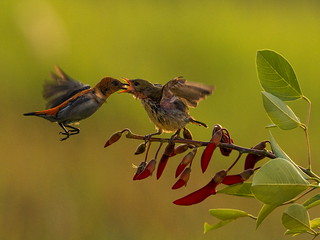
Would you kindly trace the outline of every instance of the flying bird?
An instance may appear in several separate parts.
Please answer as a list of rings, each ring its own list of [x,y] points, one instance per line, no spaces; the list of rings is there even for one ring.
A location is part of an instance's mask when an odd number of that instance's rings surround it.
[[[60,139],[62,141],[68,139],[71,135],[75,135],[79,133],[80,129],[69,124],[75,123],[90,116],[97,111],[111,94],[121,89],[126,89],[127,84],[123,83],[116,79],[109,77],[103,78],[95,87],[91,87],[71,78],[58,67],[55,67],[56,73],[50,73],[53,81],[45,82],[43,89],[43,98],[47,101],[46,110],[25,113],[24,116],[38,116],[53,122],[57,122],[64,131],[59,133],[66,136]]]
[[[133,79],[131,80],[123,78],[129,85],[126,89],[120,92],[126,92],[132,94],[140,100],[152,122],[154,123],[158,131],[155,133],[147,135],[146,138],[150,138],[151,136],[160,134],[163,132],[175,132],[174,137],[179,135],[181,129],[184,129],[187,124],[191,123],[206,127],[208,126],[204,123],[196,120],[189,114],[189,107],[196,107],[200,101],[204,99],[206,96],[211,94],[213,90],[212,86],[202,84],[188,81],[182,77],[177,77],[167,83],[163,86],[160,84],[153,84],[147,80],[139,79]]]

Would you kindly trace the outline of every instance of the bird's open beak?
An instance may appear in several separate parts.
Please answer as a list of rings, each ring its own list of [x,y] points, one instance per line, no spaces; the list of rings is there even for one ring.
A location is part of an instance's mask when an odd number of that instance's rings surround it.
[[[123,90],[118,92],[120,93],[124,93],[133,91],[134,89],[129,79],[122,77],[121,79],[126,81],[128,83],[122,85],[128,86]]]

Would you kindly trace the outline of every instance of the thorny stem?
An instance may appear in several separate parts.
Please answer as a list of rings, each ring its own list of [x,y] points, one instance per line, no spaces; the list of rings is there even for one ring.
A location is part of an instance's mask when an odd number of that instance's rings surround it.
[[[235,150],[239,152],[240,153],[249,153],[262,156],[265,156],[272,159],[276,158],[276,157],[272,152],[265,150],[260,150],[249,148],[242,147],[231,143],[222,143],[220,142],[217,146],[221,148],[226,148]],[[177,143],[188,144],[196,146],[196,147],[207,146],[210,142],[199,141],[186,139],[176,139],[166,138],[152,137],[147,141],[152,142],[168,142],[173,141],[171,142]],[[145,140],[145,136],[134,134],[130,129],[126,128],[121,131],[121,133],[127,132],[126,137],[127,138],[141,140]]]

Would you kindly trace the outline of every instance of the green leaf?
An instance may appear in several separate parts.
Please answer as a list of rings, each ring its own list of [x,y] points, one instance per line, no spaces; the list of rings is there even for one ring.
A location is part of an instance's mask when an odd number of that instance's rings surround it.
[[[245,183],[236,184],[228,186],[216,192],[218,193],[222,193],[230,195],[246,197],[254,197],[254,196],[251,191],[251,183],[249,182],[243,182]]]
[[[262,91],[263,102],[265,110],[271,120],[275,125],[284,130],[288,130],[293,129],[301,125],[303,125],[302,124],[299,119],[294,113],[291,109],[291,108],[286,105],[287,104],[277,97],[267,92]]]
[[[305,190],[310,186],[310,183],[304,179],[295,166],[288,161],[284,159],[280,158],[275,159],[271,160],[262,166],[255,174],[253,178],[252,187],[252,192],[255,196],[255,198],[266,204],[271,205],[279,205],[294,198]]]
[[[264,204],[259,213],[256,224],[256,228],[258,228],[263,221],[274,209],[278,207],[278,205],[270,205]]]
[[[215,224],[211,225],[205,222],[204,225],[204,233],[207,233],[209,231],[214,230],[223,226],[233,221],[234,220],[224,220],[226,221],[221,221]]]
[[[318,194],[314,196],[304,202],[303,205],[306,209],[309,209],[316,206],[320,205],[320,194]]]
[[[320,227],[320,218],[316,218],[310,221],[310,226],[312,229]]]
[[[309,215],[305,207],[300,204],[295,203],[290,206],[283,212],[282,219],[282,224],[289,230],[293,231],[304,232],[313,231],[310,227],[309,219]]]
[[[274,137],[273,136],[269,130],[270,138],[270,143],[272,151],[275,155],[276,157],[285,159],[291,162],[296,168],[299,172],[304,178],[304,179],[308,180],[311,178],[305,174],[299,167],[296,163],[292,161],[290,157],[285,153],[276,141]]]
[[[262,50],[257,52],[257,56],[256,60],[257,66],[258,77],[262,86],[264,90],[276,96],[284,101],[289,101],[299,99],[303,97],[300,87],[293,69],[287,60],[279,54],[273,51],[267,50]]]
[[[225,209],[219,208],[221,209],[210,209],[209,212],[211,215],[221,220],[228,220],[230,219],[234,220],[240,217],[246,217],[253,216],[244,211],[235,209]]]

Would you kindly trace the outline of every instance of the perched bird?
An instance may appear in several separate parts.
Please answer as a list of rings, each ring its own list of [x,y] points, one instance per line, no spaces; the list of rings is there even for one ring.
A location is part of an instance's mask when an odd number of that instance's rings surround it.
[[[160,84],[153,84],[148,81],[141,79],[135,79],[131,80],[124,78],[129,85],[126,90],[120,91],[133,94],[136,98],[140,99],[149,117],[159,131],[157,132],[146,136],[146,138],[166,132],[176,132],[173,136],[177,136],[181,129],[185,128],[186,124],[191,123],[207,127],[207,125],[194,119],[189,113],[189,107],[196,107],[198,103],[213,91],[213,87],[197,83],[187,81],[181,77],[177,77],[167,83],[163,86]]]
[[[71,136],[79,133],[80,129],[68,124],[77,122],[90,116],[100,108],[101,106],[111,94],[121,89],[126,89],[127,84],[125,84],[116,79],[109,77],[103,78],[96,86],[92,88],[88,85],[86,85],[71,78],[58,67],[55,67],[57,74],[53,73],[51,75],[53,81],[44,83],[43,96],[47,102],[46,106],[47,110],[25,113],[24,116],[36,116],[44,118],[52,122],[57,122],[64,131],[59,133],[65,135],[65,137],[59,140],[64,141]]]

